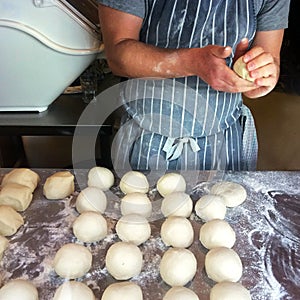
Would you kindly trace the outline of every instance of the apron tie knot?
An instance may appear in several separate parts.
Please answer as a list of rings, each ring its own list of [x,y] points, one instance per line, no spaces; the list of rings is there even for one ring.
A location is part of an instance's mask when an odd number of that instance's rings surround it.
[[[200,148],[195,139],[190,137],[178,138],[172,138],[168,137],[163,148],[163,151],[166,152],[166,159],[169,161],[179,158],[182,153],[184,145],[189,144],[193,152],[197,152],[201,149]]]

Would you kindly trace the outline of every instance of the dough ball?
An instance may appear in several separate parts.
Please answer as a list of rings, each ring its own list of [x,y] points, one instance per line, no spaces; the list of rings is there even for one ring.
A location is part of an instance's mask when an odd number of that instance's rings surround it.
[[[228,207],[235,207],[241,204],[245,201],[247,197],[247,193],[244,187],[237,183],[225,181],[221,181],[223,182],[219,182],[212,186],[210,193],[213,194],[218,195],[223,197],[225,201],[225,205]]]
[[[180,192],[185,192],[186,188],[186,182],[184,178],[181,174],[175,173],[168,173],[160,177],[160,178],[157,183],[157,189],[160,194],[164,197],[168,194],[179,191]]]
[[[143,256],[141,250],[137,246],[132,243],[124,242],[118,242],[109,247],[107,252],[105,261],[106,263],[106,267],[108,271],[115,279],[120,280],[126,280],[138,275],[139,275],[142,269],[143,261]]]
[[[58,288],[55,293],[53,300],[94,300],[96,299],[92,290],[85,284],[81,282],[75,281],[66,281],[60,286]]]
[[[168,285],[173,286],[184,286],[193,279],[196,273],[197,269],[197,261],[194,255],[190,250],[183,248],[169,248],[164,254],[161,260],[160,265],[160,274],[162,278]]]
[[[142,193],[134,192],[136,193],[131,193],[124,196],[121,201],[121,213],[122,215],[133,214],[139,214],[147,218],[151,216],[152,210],[152,204],[150,200],[147,196],[146,194]]]
[[[110,285],[106,288],[102,296],[101,300],[121,300],[119,299],[126,300],[143,300],[143,296],[141,288],[136,283],[132,282],[118,282]]]
[[[32,200],[33,196],[31,189],[27,186],[14,183],[9,183],[4,186],[3,187],[0,192],[0,205],[7,205],[12,207],[13,208],[17,211],[23,211],[27,209],[30,204]]]
[[[40,179],[39,175],[35,172],[27,168],[16,168],[18,169],[14,169],[5,175],[2,181],[2,186],[4,186],[9,183],[14,183],[24,185],[30,188],[31,191],[33,192],[36,188],[40,180]]]
[[[180,287],[176,286],[177,287],[173,287],[168,290],[163,299],[164,300],[199,300],[199,298],[195,293],[195,292],[188,288],[184,287]]]
[[[105,193],[100,189],[96,187],[88,187],[84,189],[78,194],[76,201],[76,210],[80,213],[81,213],[85,211],[93,211],[98,212],[102,214],[105,212],[107,205],[107,198]]]
[[[26,280],[20,279],[16,279],[10,281],[3,286],[0,290],[0,299],[7,300],[15,300],[19,299],[26,300],[38,300],[38,292],[35,286],[30,282]]]
[[[47,178],[43,188],[43,193],[46,198],[52,200],[62,199],[70,195],[74,192],[74,175],[73,175],[68,171],[60,171],[52,175]]]
[[[16,233],[17,231],[24,223],[23,217],[11,207],[5,205],[1,205],[0,208],[0,235],[6,236],[10,236]]]
[[[164,243],[168,246],[185,248],[189,247],[192,243],[194,239],[194,231],[192,225],[190,221],[184,217],[172,216],[174,217],[168,217],[164,222],[161,227],[161,232],[160,230],[161,237]]]
[[[227,209],[225,203],[224,199],[220,196],[216,195],[204,195],[197,201],[195,207],[195,214],[205,222],[209,221],[213,219],[224,219],[226,214]]]
[[[193,208],[193,202],[189,195],[184,192],[174,192],[165,196],[162,202],[161,209],[162,214],[166,217],[173,216],[177,216],[188,217],[191,215]]]
[[[234,282],[220,282],[213,286],[213,287],[210,292],[210,300],[251,300],[251,296],[250,293],[242,284]]]
[[[205,258],[205,266],[206,272],[209,278],[210,278],[216,282],[228,281],[232,282],[236,282],[240,279],[242,275],[243,269],[242,263],[238,254],[232,249],[224,247],[212,248],[206,255]]]
[[[92,186],[97,187],[104,191],[108,190],[113,186],[114,182],[114,176],[112,172],[108,169],[103,167],[95,167],[91,169],[90,169],[88,173],[88,186]]]
[[[0,262],[3,256],[3,254],[9,243],[7,239],[4,237],[0,235]]]
[[[219,219],[215,219],[210,221],[201,226],[200,230],[199,239],[203,246],[207,248],[208,249],[210,249],[218,247],[223,247],[232,248],[235,243],[236,239],[236,235],[235,232],[228,222]]]
[[[143,216],[136,214],[127,214],[129,215],[122,216],[119,220],[116,225],[116,231],[118,236],[122,241],[127,242],[131,242],[138,246],[139,245],[143,243],[147,240],[148,240],[151,234],[151,228],[149,223],[147,219]]]
[[[243,56],[242,56],[238,59],[237,59],[233,66],[233,70],[242,78],[252,82],[256,81],[255,80],[255,78],[252,78],[250,75],[248,69],[247,71],[246,63],[244,63],[243,58]]]
[[[106,219],[99,213],[91,211],[85,211],[76,218],[73,224],[73,232],[77,239],[83,242],[90,243],[99,241],[103,239],[107,236],[108,231],[108,227]]]
[[[137,171],[129,171],[122,176],[120,183],[120,188],[123,193],[126,194],[137,192],[142,193],[147,193],[149,190],[149,185],[147,177],[142,173]]]
[[[81,245],[77,244],[70,243],[62,246],[57,252],[54,259],[54,270],[60,277],[68,279],[75,279],[84,276],[90,269],[92,265],[92,255],[90,251],[85,247]]]

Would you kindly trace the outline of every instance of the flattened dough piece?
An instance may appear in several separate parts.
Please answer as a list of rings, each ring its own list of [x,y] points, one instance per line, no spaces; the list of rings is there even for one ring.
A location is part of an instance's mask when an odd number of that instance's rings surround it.
[[[255,78],[252,78],[250,75],[248,70],[247,69],[246,65],[243,60],[243,56],[241,56],[234,64],[233,66],[233,70],[242,78],[252,82],[256,81],[255,80]]]
[[[9,242],[8,241],[6,238],[0,235],[0,262],[3,256],[3,254],[8,245]]]
[[[247,197],[247,193],[244,187],[238,183],[226,181],[221,181],[212,186],[210,193],[213,194],[221,196],[225,201],[225,205],[228,207],[235,207],[241,204],[245,201]]]
[[[16,168],[18,169],[14,169],[5,175],[2,181],[2,186],[4,186],[9,183],[15,183],[27,186],[31,189],[32,193],[33,192],[37,186],[40,179],[39,175],[35,172],[27,168]]]
[[[33,196],[31,189],[27,186],[15,183],[9,183],[5,185],[4,185],[1,191],[0,192],[0,205],[6,205],[10,206],[16,210],[17,211],[23,211],[27,209],[30,204],[32,200]]]
[[[6,205],[1,205],[0,208],[0,235],[6,236],[10,236],[16,233],[17,231],[24,223],[23,217],[11,207]]]
[[[75,189],[74,184],[74,175],[72,174],[68,171],[61,171],[55,173],[47,178],[43,188],[43,192],[46,198],[52,200],[62,199],[70,195],[74,192]]]

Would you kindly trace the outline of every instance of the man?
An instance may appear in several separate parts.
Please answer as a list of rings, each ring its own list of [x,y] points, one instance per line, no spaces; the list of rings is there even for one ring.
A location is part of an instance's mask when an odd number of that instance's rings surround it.
[[[284,30],[287,26],[288,18],[289,0],[136,0],[132,1],[118,0],[98,0],[100,23],[103,34],[106,55],[112,72],[120,76],[138,79],[127,82],[123,100],[132,119],[121,130],[114,149],[115,159],[119,169],[128,157],[133,168],[142,170],[153,169],[213,169],[223,167],[230,170],[255,169],[257,153],[257,143],[253,118],[250,112],[242,103],[242,93],[249,98],[257,98],[265,95],[273,89],[278,81],[280,62],[280,51]],[[253,82],[240,78],[232,69],[233,62],[242,55]]]

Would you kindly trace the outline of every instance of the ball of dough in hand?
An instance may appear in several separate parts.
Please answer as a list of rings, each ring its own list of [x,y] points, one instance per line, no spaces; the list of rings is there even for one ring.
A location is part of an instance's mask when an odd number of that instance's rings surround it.
[[[136,171],[129,171],[122,176],[120,183],[120,187],[121,191],[125,194],[133,193],[137,192],[142,193],[147,193],[149,190],[149,183],[147,178],[143,173]]]
[[[194,239],[194,231],[191,222],[187,219],[183,217],[174,216],[172,217],[168,217],[163,223],[161,227],[161,232],[160,230],[161,237],[164,243],[168,246],[176,247],[181,248],[185,248],[189,247],[192,243]]]
[[[102,296],[101,300],[121,300],[119,299],[126,300],[143,300],[143,296],[141,288],[136,283],[132,282],[118,282],[110,285],[106,288]]]
[[[7,300],[15,300],[19,299],[26,300],[37,300],[39,299],[38,294],[38,292],[35,286],[30,282],[26,280],[20,279],[16,279],[10,281],[6,284],[0,289],[0,299]]]
[[[236,60],[236,61],[233,66],[233,70],[242,78],[249,81],[254,82],[255,80],[255,78],[252,78],[250,75],[248,70],[247,69],[246,63],[244,63],[243,59],[243,55]]]
[[[235,243],[236,239],[236,235],[235,232],[228,222],[224,220],[216,219],[209,221],[201,226],[200,230],[199,239],[203,246],[207,248],[208,249],[210,249],[218,247],[223,247],[232,248]]]
[[[90,269],[92,265],[92,255],[90,251],[85,247],[81,245],[77,244],[70,243],[62,246],[57,252],[55,256],[53,265],[55,271],[60,277],[68,279],[75,279],[84,276]]]
[[[177,287],[177,286],[169,289],[167,293],[165,295],[163,299],[164,300],[199,300],[199,298],[194,291],[185,287]]]
[[[150,200],[147,196],[146,194],[142,193],[134,192],[136,193],[131,193],[124,196],[121,201],[121,213],[122,215],[133,214],[139,214],[147,218],[151,216],[152,210],[152,204]]]
[[[194,255],[190,250],[183,248],[169,248],[164,254],[161,260],[160,265],[160,274],[162,278],[168,285],[173,286],[184,286],[193,279],[196,273],[197,269],[197,261]]]
[[[114,176],[112,172],[108,169],[103,167],[95,167],[91,169],[90,169],[88,173],[88,186],[92,186],[97,187],[104,191],[108,190],[113,186],[114,182]]]
[[[186,182],[184,178],[181,174],[175,173],[168,173],[159,178],[159,179],[157,183],[157,189],[160,194],[164,197],[168,194],[179,191],[180,192],[185,192],[186,188]]]
[[[223,197],[225,201],[225,205],[228,207],[235,207],[241,204],[245,201],[247,197],[247,193],[244,187],[237,183],[225,181],[221,181],[223,182],[219,182],[212,186],[210,193],[213,194],[218,195]]]
[[[84,212],[85,211],[94,211],[102,214],[105,212],[107,205],[107,198],[105,193],[100,189],[96,187],[88,187],[84,189],[78,194],[76,201],[76,210],[80,213]]]
[[[139,245],[143,243],[147,240],[148,240],[151,234],[151,228],[149,223],[147,219],[143,216],[136,214],[127,214],[129,215],[122,216],[119,220],[116,225],[116,231],[118,236],[122,241],[127,242],[131,242],[138,246]]]
[[[1,205],[0,208],[0,235],[6,236],[10,236],[16,233],[17,231],[24,223],[23,217],[11,207],[6,205]]]
[[[1,185],[4,186],[9,183],[14,183],[24,185],[30,188],[31,192],[33,192],[37,186],[40,180],[40,179],[39,175],[35,172],[27,168],[17,168],[4,175]]]
[[[205,258],[205,266],[206,272],[209,278],[210,278],[216,282],[228,281],[232,282],[236,282],[240,279],[242,275],[243,269],[242,263],[238,254],[232,249],[224,247],[212,248],[206,255]]]
[[[105,260],[106,264],[106,267],[108,271],[115,279],[120,280],[126,280],[138,275],[139,275],[142,269],[143,261],[143,256],[141,251],[136,245],[132,243],[122,242],[118,242],[109,247],[107,252]]]
[[[99,213],[91,211],[85,211],[80,215],[76,218],[73,224],[73,232],[77,239],[83,242],[90,243],[99,241],[106,237],[108,232],[108,227],[106,219]]]
[[[70,195],[74,192],[75,189],[74,184],[74,175],[72,174],[68,171],[61,171],[55,173],[47,178],[43,188],[43,193],[46,198],[52,200],[62,199]]]
[[[188,217],[191,215],[193,207],[193,202],[189,195],[184,192],[175,192],[165,196],[163,200],[162,199],[161,210],[162,214],[166,217],[173,216],[177,216]]]
[[[58,288],[55,293],[53,300],[71,300],[75,299],[90,300],[94,300],[96,299],[92,290],[85,284],[81,282],[75,281],[66,281],[60,286]]]
[[[195,214],[205,222],[209,221],[213,219],[224,219],[226,214],[227,209],[225,203],[224,199],[220,196],[216,195],[204,195],[197,201],[195,207]]]
[[[251,300],[251,296],[250,293],[242,284],[234,282],[220,282],[213,286],[210,292],[210,300]]]

